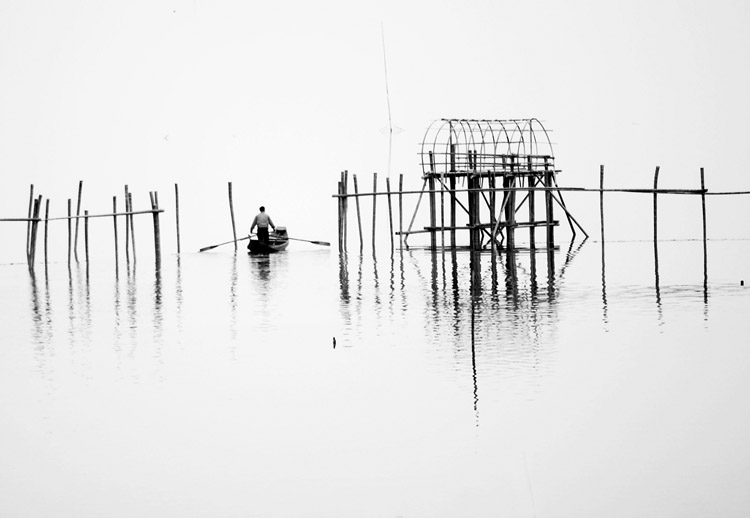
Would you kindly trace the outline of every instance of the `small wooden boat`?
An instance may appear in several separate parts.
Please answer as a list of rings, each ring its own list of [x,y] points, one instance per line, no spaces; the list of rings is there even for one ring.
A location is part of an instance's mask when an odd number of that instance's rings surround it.
[[[269,233],[269,241],[267,244],[259,241],[257,237],[250,239],[247,247],[250,254],[262,254],[273,253],[285,250],[289,244],[289,240],[286,229],[285,227],[277,226],[275,230]]]

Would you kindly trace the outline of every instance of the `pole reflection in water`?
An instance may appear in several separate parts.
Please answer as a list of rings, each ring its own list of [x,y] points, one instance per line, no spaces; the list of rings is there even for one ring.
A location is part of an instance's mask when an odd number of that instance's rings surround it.
[[[135,268],[129,269],[128,267],[126,280],[127,282],[127,305],[129,328],[130,348],[128,354],[130,358],[134,357],[137,347],[137,331],[138,325],[137,302],[137,295],[136,272]]]
[[[230,306],[230,335],[232,338],[232,355],[234,356],[236,349],[237,325],[237,297],[238,281],[237,258],[237,253],[232,255],[231,261],[229,290]]]
[[[163,329],[162,291],[162,278],[161,267],[155,268],[155,275],[153,287],[153,313],[152,332],[154,348],[154,355],[161,365],[163,361],[162,353],[163,337],[162,331]]]
[[[547,257],[547,274],[548,272],[547,293],[548,299],[551,303],[555,298],[555,289],[556,285],[555,278],[555,250],[551,248],[548,248],[546,253]]]
[[[378,273],[377,256],[373,251],[372,262],[373,260],[373,272],[374,294],[374,298],[376,306],[376,310],[380,315],[381,308],[380,285]],[[360,260],[362,260],[362,256],[360,254]]]
[[[349,302],[351,297],[349,287],[348,257],[346,253],[341,253],[339,256],[339,286],[340,300],[345,303]]]
[[[511,248],[507,248],[505,255],[505,275],[506,299],[512,308],[518,308],[518,276],[516,260],[516,253]]]
[[[478,405],[479,401],[476,353],[476,319],[477,305],[481,305],[481,257],[479,251],[471,250],[471,268],[472,272],[470,289],[471,297],[471,363],[473,394],[473,408],[475,415],[476,426],[479,427],[479,414]],[[495,254],[490,254],[494,257]]]
[[[47,356],[53,354],[52,347],[52,339],[51,315],[49,285],[45,274],[45,282],[44,305],[40,300],[39,288],[36,276],[34,271],[30,271],[31,304],[32,316],[32,333],[34,348],[34,359],[38,370],[47,381],[49,381],[50,372],[47,364]]]
[[[604,235],[602,231],[601,242],[601,283],[602,305],[602,317],[603,321],[606,325],[608,321],[608,313],[607,292],[606,277],[605,254],[605,246]]]
[[[348,257],[344,254],[339,255],[339,296],[342,319],[348,327],[356,320],[359,331],[365,333],[374,316],[376,334],[382,333],[380,308],[386,301],[392,306],[400,299],[400,307],[391,307],[387,324],[394,341],[401,342],[410,333],[420,333],[418,341],[428,340],[436,357],[456,363],[451,369],[458,373],[467,372],[471,377],[473,406],[478,424],[479,394],[479,379],[484,369],[494,366],[492,376],[502,372],[513,377],[531,378],[542,375],[544,359],[553,350],[557,316],[556,300],[565,269],[572,264],[583,243],[574,250],[572,242],[559,273],[555,269],[555,250],[548,250],[541,256],[542,249],[526,253],[506,251],[501,255],[490,255],[484,265],[481,251],[460,250],[434,251],[407,250],[399,252],[400,283],[395,282],[395,257],[390,260],[390,296],[382,298],[378,265],[374,256],[372,278],[363,274],[363,256],[358,256],[358,272],[355,295],[350,292]],[[540,257],[547,258],[547,289],[540,293],[537,279]],[[498,263],[504,270],[505,294],[499,298],[497,289]],[[409,259],[410,269],[405,273],[405,259]],[[358,300],[354,308],[350,304],[352,297]],[[424,299],[413,298],[421,293]]]
[[[178,253],[176,256],[176,266],[175,289],[175,299],[176,321],[176,327],[178,331],[178,341],[181,341],[183,328],[183,293],[182,274],[181,257]]]

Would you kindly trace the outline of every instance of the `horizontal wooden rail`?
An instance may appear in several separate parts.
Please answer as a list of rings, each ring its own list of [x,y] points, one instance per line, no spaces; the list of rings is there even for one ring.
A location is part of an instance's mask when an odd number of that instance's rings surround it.
[[[549,191],[554,192],[591,192],[598,193],[609,192],[632,193],[659,194],[696,195],[709,195],[750,194],[750,191],[720,192],[712,193],[704,189],[658,189],[606,188],[602,189],[594,188],[570,187],[497,187],[495,188],[477,188],[455,189],[450,190],[446,189],[431,189],[391,192],[390,195],[399,194],[423,194],[453,192],[527,192],[532,191],[545,192]],[[363,197],[372,196],[387,196],[389,192],[367,192],[363,193],[331,194],[335,198]]]
[[[0,218],[0,222],[37,222],[44,221],[67,220],[73,220],[90,218],[111,217],[129,215],[163,213],[165,209],[158,209],[154,210],[149,210],[125,212],[91,215],[78,215],[64,216],[52,218]]]

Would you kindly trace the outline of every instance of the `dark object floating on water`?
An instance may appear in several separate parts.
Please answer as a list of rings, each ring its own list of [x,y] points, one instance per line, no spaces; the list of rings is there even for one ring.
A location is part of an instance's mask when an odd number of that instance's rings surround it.
[[[285,250],[289,243],[289,238],[285,227],[278,226],[275,230],[269,233],[269,241],[267,244],[260,241],[256,238],[255,239],[251,238],[249,241],[247,246],[249,253],[254,254],[273,253]]]

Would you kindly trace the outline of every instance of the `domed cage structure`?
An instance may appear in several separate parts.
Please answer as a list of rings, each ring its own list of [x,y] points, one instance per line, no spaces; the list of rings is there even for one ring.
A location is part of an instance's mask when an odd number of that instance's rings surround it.
[[[422,140],[420,155],[423,174],[444,174],[471,171],[493,172],[500,174],[509,167],[511,161],[518,163],[528,163],[527,158],[531,156],[533,164],[546,161],[550,165],[554,159],[552,145],[547,131],[537,118],[525,119],[492,120],[488,119],[440,119],[429,125]]]
[[[537,118],[524,119],[441,119],[433,122],[427,129],[421,145],[420,156],[424,183],[422,192],[429,192],[430,210],[430,224],[420,231],[407,231],[406,235],[418,232],[430,232],[432,249],[437,248],[437,236],[441,236],[443,247],[445,231],[450,232],[450,247],[456,247],[456,230],[469,230],[469,248],[480,249],[490,245],[512,250],[516,248],[514,232],[518,227],[529,228],[529,246],[535,248],[535,229],[542,227],[546,232],[547,249],[554,249],[554,227],[559,225],[553,214],[554,201],[561,206],[570,222],[571,217],[564,205],[556,180],[553,151],[549,133]],[[536,194],[542,194],[544,198],[544,218],[536,218]],[[458,206],[468,217],[468,224],[457,225]],[[445,194],[449,195],[449,221],[446,221]],[[521,208],[528,207],[526,219],[521,219]],[[458,190],[457,180],[467,187]]]

